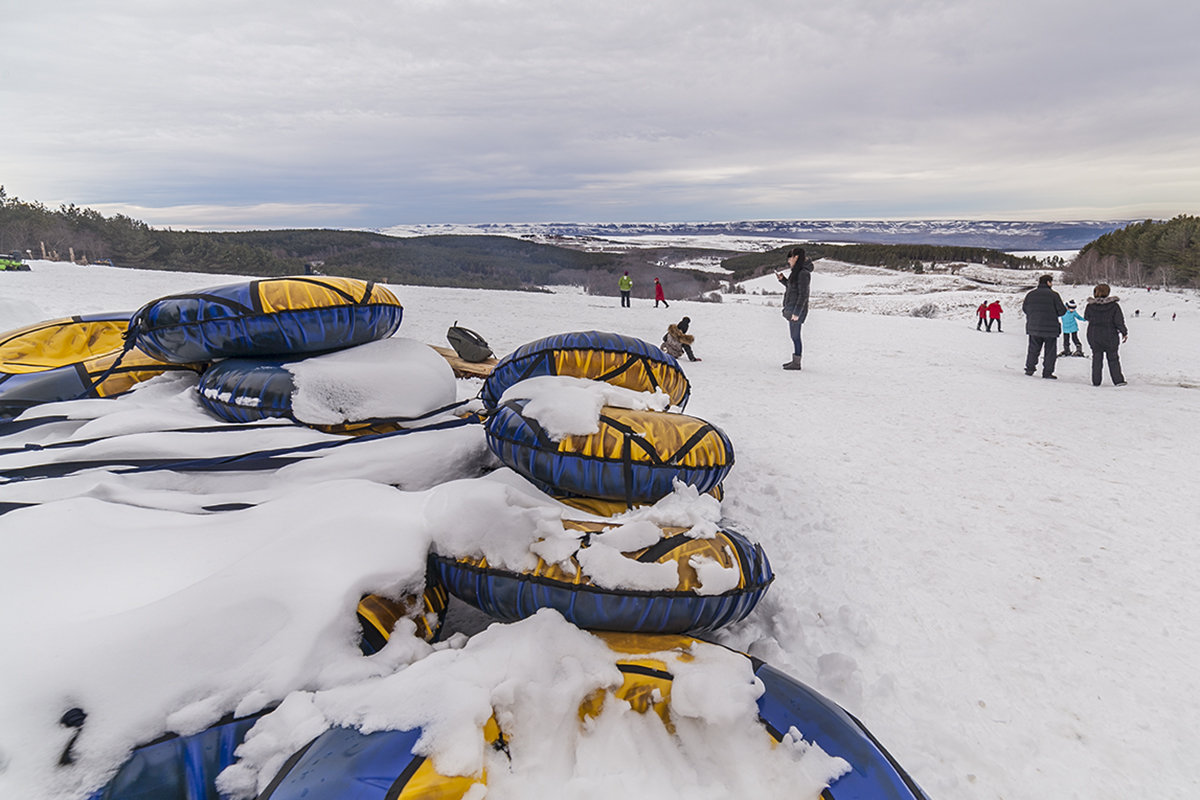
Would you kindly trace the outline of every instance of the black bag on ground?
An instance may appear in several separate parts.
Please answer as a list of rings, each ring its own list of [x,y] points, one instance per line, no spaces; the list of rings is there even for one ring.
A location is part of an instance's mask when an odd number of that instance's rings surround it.
[[[457,355],[465,361],[475,363],[484,361],[495,356],[482,336],[472,330],[458,326],[457,322],[447,330],[447,338]]]

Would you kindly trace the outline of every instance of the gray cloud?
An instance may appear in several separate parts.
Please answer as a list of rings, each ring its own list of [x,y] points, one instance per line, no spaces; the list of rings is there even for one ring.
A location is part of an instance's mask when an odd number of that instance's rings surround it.
[[[123,211],[156,224],[202,228],[288,225],[385,226],[401,222],[878,217],[1129,217],[1196,213],[1200,174],[1199,56],[1190,39],[1200,21],[1200,6],[1156,0],[1138,6],[1025,0],[852,0],[837,3],[772,0],[670,0],[637,4],[535,0],[398,0],[340,7],[308,0],[169,4],[124,0],[101,4],[49,0],[6,13],[6,60],[0,92],[8,116],[21,122],[0,132],[0,180],[13,196]]]

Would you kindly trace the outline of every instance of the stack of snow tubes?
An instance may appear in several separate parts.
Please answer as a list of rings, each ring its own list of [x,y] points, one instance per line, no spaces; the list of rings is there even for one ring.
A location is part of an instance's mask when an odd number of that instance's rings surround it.
[[[703,420],[677,412],[638,411],[607,406],[601,410],[598,433],[553,439],[526,411],[527,400],[503,400],[506,391],[523,379],[554,374],[600,381],[639,391],[662,391],[681,409],[690,397],[690,384],[674,358],[644,341],[614,333],[589,331],[552,336],[527,344],[500,360],[480,392],[488,412],[486,430],[490,449],[506,465],[564,503],[607,516],[663,499],[681,482],[704,492],[716,491],[734,463],[733,446],[723,431]],[[432,566],[451,594],[499,619],[516,620],[553,607],[578,626],[595,630],[664,633],[697,633],[715,630],[744,618],[756,605],[774,578],[763,548],[728,528],[709,538],[694,537],[685,528],[662,528],[659,542],[623,555],[639,563],[674,563],[678,576],[677,586],[657,592],[595,585],[575,557],[569,567],[539,561],[535,568],[518,573],[496,568],[481,558],[433,554]],[[693,564],[711,561],[737,573],[736,585],[716,592],[704,586]],[[579,535],[582,549],[588,547],[590,538],[611,524],[565,521],[563,526]]]

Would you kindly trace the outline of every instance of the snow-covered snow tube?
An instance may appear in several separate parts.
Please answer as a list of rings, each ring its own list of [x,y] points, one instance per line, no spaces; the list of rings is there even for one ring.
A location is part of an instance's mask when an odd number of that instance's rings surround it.
[[[426,586],[421,595],[407,595],[397,601],[377,594],[370,594],[361,599],[356,610],[362,633],[360,649],[368,656],[379,651],[390,638],[397,623],[403,618],[414,620],[417,636],[429,642],[435,641],[439,635],[447,613],[449,596],[446,587],[431,571],[427,578]]]
[[[433,568],[452,595],[498,619],[512,622],[532,615],[542,608],[553,608],[578,627],[593,630],[664,633],[699,633],[713,631],[747,617],[765,593],[774,577],[764,550],[733,530],[719,531],[713,538],[692,538],[687,528],[662,528],[658,542],[621,554],[609,548],[602,554],[598,547],[607,524],[564,520],[564,528],[582,534],[580,548],[564,563],[547,563],[539,559],[535,568],[521,572],[499,569],[481,557],[430,556]],[[599,586],[591,575],[589,556],[595,556],[601,569],[614,573],[616,586]],[[613,566],[613,560],[622,556],[630,563]],[[675,583],[672,587],[662,584],[664,576]]]
[[[422,729],[366,732],[338,726],[325,731],[287,760],[257,800],[385,800],[401,800],[431,797],[461,797],[476,784],[487,784],[487,771],[476,777],[445,777],[434,770],[431,761],[418,753]],[[850,768],[820,793],[825,800],[928,800],[927,795],[861,723],[827,698],[762,662],[737,654],[748,659],[748,666],[765,686],[757,704],[764,736],[779,742],[794,728],[806,742],[817,745],[829,756],[846,760]],[[627,703],[631,715],[656,717],[671,730],[674,676],[662,655],[673,651],[683,656],[697,648],[719,647],[689,637],[634,634],[602,634],[614,652],[614,661],[624,683],[588,699],[577,711],[580,726],[600,714],[609,695]],[[483,740],[512,759],[522,751],[514,733],[500,730],[494,716],[484,725]],[[542,736],[563,735],[559,727],[542,732]]]
[[[155,357],[175,364],[238,357],[270,357],[322,352],[344,348],[391,336],[401,324],[403,309],[396,297],[386,288],[372,282],[336,277],[299,276],[256,280],[159,298],[138,309],[129,323],[138,346]]]
[[[308,358],[228,359],[214,363],[203,374],[197,388],[201,405],[225,421],[242,423],[271,418],[286,418],[318,427],[342,426],[381,420],[412,419],[453,403],[457,394],[453,372],[447,362],[430,347],[414,340],[395,337]]]
[[[141,382],[167,371],[180,370],[201,371],[202,364],[171,364],[152,358],[137,348],[125,352],[125,335],[129,322],[129,313],[102,313],[46,321],[0,334],[0,418],[14,416],[38,404],[87,397],[108,397],[122,394]],[[112,368],[119,357],[121,363]]]
[[[733,445],[723,431],[702,419],[676,413],[625,409],[607,406],[601,410],[597,433],[565,436],[556,442],[535,420],[524,415],[526,400],[511,400],[497,407],[485,425],[489,447],[505,465],[554,494],[568,494],[633,503],[653,503],[672,492],[676,479],[705,493],[719,485],[734,464]]]
[[[672,405],[683,409],[690,395],[690,384],[676,360],[655,346],[637,338],[601,331],[586,331],[554,335],[524,345],[499,361],[485,382],[480,397],[487,408],[495,407],[507,389],[518,382],[534,376],[556,375],[592,379],[641,392],[660,390],[668,396]]]

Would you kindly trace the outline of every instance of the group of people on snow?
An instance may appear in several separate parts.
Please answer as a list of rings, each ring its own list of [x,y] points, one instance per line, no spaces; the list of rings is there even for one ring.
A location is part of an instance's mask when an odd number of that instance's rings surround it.
[[[986,327],[986,332],[991,332],[991,328],[994,321],[998,332],[1002,332],[1001,327],[1001,319],[1002,309],[998,300],[993,300],[990,304],[986,300],[981,303],[977,309],[977,331]]]
[[[1035,375],[1041,354],[1042,378],[1057,379],[1054,373],[1057,355],[1083,355],[1078,336],[1078,323],[1085,320],[1088,324],[1086,337],[1092,350],[1092,382],[1095,387],[1102,384],[1104,363],[1107,363],[1112,383],[1117,386],[1126,385],[1119,358],[1119,344],[1127,340],[1128,333],[1118,299],[1106,283],[1095,285],[1082,317],[1077,314],[1075,301],[1066,304],[1053,288],[1053,275],[1046,274],[1039,278],[1038,286],[1025,296],[1022,309],[1026,317],[1026,332],[1029,339],[1025,369],[1025,375]],[[1063,338],[1063,351],[1059,353],[1057,348],[1060,332]],[[1073,340],[1076,349],[1074,353],[1069,350]]]
[[[1058,379],[1054,372],[1058,356],[1085,356],[1079,337],[1079,322],[1088,323],[1086,337],[1092,352],[1092,384],[1101,386],[1105,362],[1113,385],[1126,385],[1119,358],[1119,344],[1127,340],[1128,333],[1118,299],[1104,282],[1095,286],[1082,316],[1078,314],[1075,300],[1065,302],[1053,288],[1053,275],[1046,274],[1039,277],[1037,287],[1026,294],[1022,305],[1028,339],[1025,375],[1035,375],[1040,357],[1043,379]],[[801,370],[802,352],[802,328],[808,313],[813,263],[807,259],[803,248],[795,247],[787,252],[788,272],[776,271],[776,278],[784,287],[782,313],[787,323],[792,349],[791,359],[782,364],[783,370]],[[669,326],[661,341],[663,350],[677,359],[686,355],[690,361],[700,361],[693,352],[694,335],[688,333],[691,318],[685,317]],[[1000,333],[1002,309],[999,300],[983,301],[977,308],[977,330],[991,331],[993,322]],[[626,271],[618,283],[622,307],[629,307],[633,280]],[[659,280],[655,277],[655,306],[669,307]],[[1060,334],[1062,338],[1062,351],[1057,350]]]

